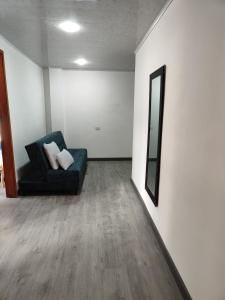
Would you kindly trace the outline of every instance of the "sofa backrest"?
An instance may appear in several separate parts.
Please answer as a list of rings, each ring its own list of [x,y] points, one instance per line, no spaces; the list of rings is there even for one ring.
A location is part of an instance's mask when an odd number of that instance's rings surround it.
[[[58,146],[61,152],[63,149],[67,149],[61,130],[47,135],[30,144],[25,146],[28,155],[32,165],[34,168],[40,170],[43,176],[45,176],[48,170],[51,168],[43,148],[43,144],[46,143],[50,143],[54,141]]]

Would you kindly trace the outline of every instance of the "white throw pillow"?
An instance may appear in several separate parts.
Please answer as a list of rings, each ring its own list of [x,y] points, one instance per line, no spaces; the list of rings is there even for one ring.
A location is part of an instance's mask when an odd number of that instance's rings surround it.
[[[60,150],[55,142],[50,142],[52,143],[46,144],[44,142],[43,146],[47,157],[52,168],[52,169],[57,170],[59,167],[58,161],[57,161],[56,157],[59,152],[60,154]]]
[[[58,153],[56,157],[57,157],[57,160],[59,164],[64,170],[68,169],[69,166],[73,164],[74,160],[71,154],[65,149],[64,149],[59,153]]]

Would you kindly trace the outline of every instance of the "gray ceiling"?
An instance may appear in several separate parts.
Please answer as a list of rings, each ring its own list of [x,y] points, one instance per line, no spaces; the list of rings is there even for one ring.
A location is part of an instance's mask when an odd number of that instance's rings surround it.
[[[137,45],[143,37],[164,5],[167,0],[0,0],[0,34],[3,36],[34,61],[38,64],[44,67],[77,68],[77,66],[73,64],[73,60],[81,56],[89,60],[90,64],[81,69],[110,70],[134,70],[134,51]],[[57,27],[58,23],[67,19],[74,20],[82,26],[82,30],[78,33],[70,35],[60,31]]]

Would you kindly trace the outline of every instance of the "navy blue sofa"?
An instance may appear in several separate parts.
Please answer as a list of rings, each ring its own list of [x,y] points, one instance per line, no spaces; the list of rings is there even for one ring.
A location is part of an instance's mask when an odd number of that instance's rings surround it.
[[[65,143],[62,133],[59,131],[50,134],[38,140],[33,143],[26,146],[25,147],[30,160],[28,169],[27,174],[22,177],[19,181],[19,195],[35,195],[58,194],[78,194],[81,190],[86,170],[87,164],[87,149],[68,149]],[[66,149],[70,152],[74,159],[74,163],[66,170],[61,169],[55,170],[51,168],[43,148],[43,143],[51,143],[53,140],[58,146],[60,150]]]

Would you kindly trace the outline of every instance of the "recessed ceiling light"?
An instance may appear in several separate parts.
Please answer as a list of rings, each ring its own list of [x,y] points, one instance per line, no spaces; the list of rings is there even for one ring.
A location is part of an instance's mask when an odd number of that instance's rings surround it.
[[[79,58],[75,60],[74,59],[74,63],[80,66],[83,66],[89,63],[85,58]]]
[[[60,29],[68,33],[74,33],[80,31],[81,27],[80,25],[72,21],[66,21],[59,23],[58,26]]]

